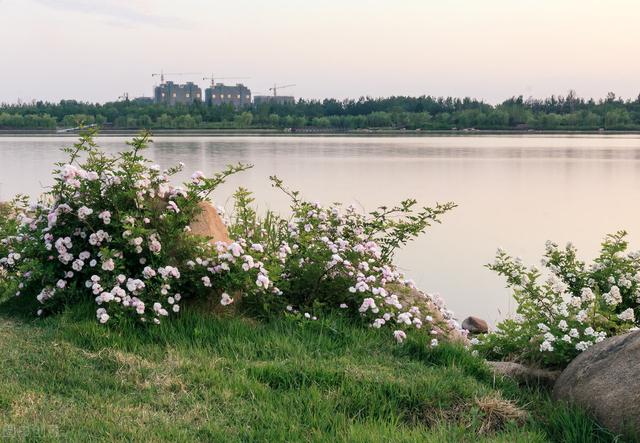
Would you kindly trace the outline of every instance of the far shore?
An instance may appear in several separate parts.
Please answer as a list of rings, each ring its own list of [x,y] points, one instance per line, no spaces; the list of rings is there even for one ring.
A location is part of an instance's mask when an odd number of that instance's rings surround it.
[[[214,136],[247,136],[308,137],[312,136],[329,137],[416,137],[443,136],[511,136],[552,135],[571,136],[594,135],[606,136],[617,135],[640,135],[640,131],[619,131],[615,130],[577,131],[545,130],[464,130],[415,130],[393,129],[350,130],[342,131],[338,130],[302,129],[289,131],[277,129],[157,129],[151,131],[154,136],[179,136],[183,137]],[[60,132],[56,130],[0,130],[0,137],[40,136],[45,137],[77,137],[80,131],[74,130]],[[99,136],[104,137],[131,136],[138,134],[142,129],[132,129],[122,130],[104,129],[99,131]]]

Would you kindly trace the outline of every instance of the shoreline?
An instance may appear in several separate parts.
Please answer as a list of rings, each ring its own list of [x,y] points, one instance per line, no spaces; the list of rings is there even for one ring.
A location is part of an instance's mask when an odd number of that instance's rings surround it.
[[[179,136],[183,137],[222,136],[227,137],[231,136],[282,137],[413,137],[448,136],[543,136],[547,135],[570,136],[581,136],[640,135],[640,130],[633,131],[621,130],[594,131],[582,130],[571,131],[563,130],[428,130],[399,130],[393,129],[336,131],[338,130],[309,130],[289,131],[274,129],[160,129],[151,131],[153,136]],[[0,130],[0,137],[31,137],[35,136],[50,137],[77,137],[80,131],[59,132],[52,130]],[[134,129],[118,130],[109,129],[99,131],[98,137],[107,137],[130,136],[139,134],[142,129]]]

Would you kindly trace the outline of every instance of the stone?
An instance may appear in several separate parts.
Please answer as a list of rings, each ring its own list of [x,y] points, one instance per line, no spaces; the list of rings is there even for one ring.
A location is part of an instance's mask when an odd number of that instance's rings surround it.
[[[397,295],[400,302],[405,306],[415,306],[419,307],[423,316],[430,315],[433,317],[433,323],[429,325],[427,322],[423,322],[423,328],[429,328],[437,333],[431,336],[440,340],[444,338],[449,341],[468,345],[468,340],[466,334],[454,328],[450,321],[444,318],[442,314],[436,305],[428,295],[416,288],[412,288],[404,285],[394,283],[384,286],[388,291]]]
[[[472,334],[488,333],[488,323],[484,320],[478,317],[472,316],[468,316],[462,323],[462,328],[468,330]]]
[[[227,228],[219,215],[217,210],[213,204],[207,201],[199,202],[199,205],[201,211],[192,222],[190,226],[192,234],[202,236],[209,238],[210,243],[221,241],[225,243],[231,243]]]
[[[521,384],[530,385],[538,385],[545,386],[550,388],[553,387],[561,372],[557,371],[534,368],[513,362],[491,361],[487,361],[488,366],[491,368],[494,374],[510,378]]]
[[[615,432],[638,437],[640,433],[640,366],[640,330],[609,338],[591,347],[576,357],[564,370],[554,385],[553,398],[578,405],[592,413],[600,424]]]

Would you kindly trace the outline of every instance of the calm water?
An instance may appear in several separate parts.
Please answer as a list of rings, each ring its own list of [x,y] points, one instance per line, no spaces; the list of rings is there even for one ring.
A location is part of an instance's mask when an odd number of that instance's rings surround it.
[[[230,208],[229,196],[237,186],[253,189],[263,209],[288,210],[287,200],[269,186],[268,176],[274,174],[284,179],[291,188],[301,190],[308,199],[328,203],[339,201],[355,204],[367,210],[411,196],[426,204],[453,200],[460,206],[444,218],[444,222],[399,253],[398,264],[424,290],[441,293],[461,319],[468,314],[480,315],[493,322],[514,309],[501,279],[482,266],[492,260],[496,248],[500,246],[532,263],[537,263],[548,238],[563,243],[571,239],[580,249],[585,259],[593,256],[604,234],[620,229],[630,230],[634,247],[640,237],[640,207],[637,200],[640,187],[640,138],[635,136],[467,136],[462,137],[380,138],[309,137],[158,137],[149,155],[164,168],[182,160],[186,165],[185,177],[197,169],[210,172],[239,161],[256,165],[253,169],[233,178],[215,194],[216,203]],[[56,148],[73,142],[71,138],[0,137],[0,201],[20,192],[36,196],[51,182],[49,172],[53,163],[64,158]],[[122,149],[124,138],[101,138],[99,143],[111,152]]]

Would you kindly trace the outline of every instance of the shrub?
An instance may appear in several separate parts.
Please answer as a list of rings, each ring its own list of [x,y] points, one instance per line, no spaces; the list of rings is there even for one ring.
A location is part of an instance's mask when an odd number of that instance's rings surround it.
[[[174,187],[168,180],[182,169],[182,165],[163,171],[140,155],[150,140],[146,133],[129,143],[130,148],[115,156],[108,156],[98,149],[93,140],[93,132],[86,132],[73,147],[62,149],[70,156],[67,162],[57,164],[54,185],[41,202],[30,207],[13,205],[14,217],[5,217],[4,229],[13,228],[16,235],[3,234],[3,252],[0,264],[15,286],[17,296],[37,299],[39,303],[38,315],[59,310],[65,305],[83,300],[90,294],[99,306],[95,314],[102,324],[110,319],[131,315],[141,320],[159,322],[160,318],[179,311],[181,296],[194,296],[189,279],[180,279],[185,262],[208,248],[206,241],[188,234],[189,224],[199,211],[199,203],[230,175],[248,168],[243,165],[232,166],[208,179],[201,173],[194,174],[193,180],[182,187]]]
[[[352,206],[344,208],[339,203],[328,207],[302,199],[299,192],[288,190],[280,179],[271,176],[272,184],[291,198],[292,218],[288,221],[269,211],[262,219],[251,206],[253,200],[250,192],[240,189],[235,195],[235,205],[230,231],[240,246],[240,256],[248,249],[251,255],[246,255],[228,266],[241,266],[245,269],[261,268],[257,273],[254,287],[274,286],[268,293],[252,291],[250,282],[243,286],[243,306],[255,315],[268,316],[284,312],[312,319],[326,311],[337,311],[377,328],[386,325],[393,328],[395,337],[400,343],[406,336],[405,330],[421,328],[426,319],[430,331],[435,324],[433,309],[440,311],[436,319],[449,321],[439,327],[460,329],[440,298],[426,295],[407,297],[404,289],[413,286],[391,262],[396,249],[413,239],[455,206],[451,203],[438,204],[433,208],[417,208],[416,200],[406,200],[396,207],[381,207],[368,214],[359,213]],[[232,271],[229,275],[243,275],[241,271]]]
[[[510,256],[502,250],[498,251],[495,262],[487,267],[508,279],[507,286],[513,290],[513,295],[518,304],[517,315],[500,323],[496,331],[481,337],[475,347],[489,358],[512,359],[554,367],[563,367],[578,354],[607,337],[637,328],[640,311],[640,253],[628,251],[627,232],[620,231],[605,238],[599,255],[589,267],[577,258],[576,248],[570,243],[562,250],[556,243],[548,242],[542,262],[545,274],[535,267],[526,267],[521,260]]]

